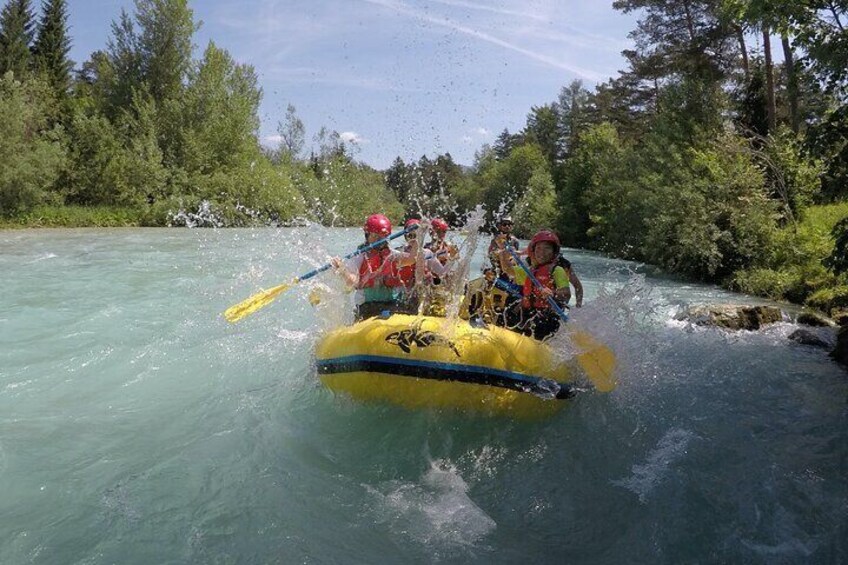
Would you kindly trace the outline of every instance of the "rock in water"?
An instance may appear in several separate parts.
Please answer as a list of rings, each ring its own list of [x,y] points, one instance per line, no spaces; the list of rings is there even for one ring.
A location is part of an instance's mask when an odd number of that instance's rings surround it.
[[[816,327],[835,327],[836,323],[823,315],[809,311],[803,311],[798,316],[795,323]]]
[[[781,321],[783,317],[783,313],[779,308],[772,306],[717,305],[691,307],[688,311],[677,316],[677,320],[687,320],[697,325],[708,326],[715,326],[732,330],[757,330],[765,325]]]
[[[789,339],[803,345],[827,348],[831,345],[826,342],[810,331],[805,329],[798,329],[788,336]]]

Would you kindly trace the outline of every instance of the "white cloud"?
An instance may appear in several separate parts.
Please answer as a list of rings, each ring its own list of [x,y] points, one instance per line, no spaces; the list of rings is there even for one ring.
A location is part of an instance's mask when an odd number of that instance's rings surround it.
[[[471,136],[466,136],[468,135],[461,137],[461,141],[466,144],[469,144],[473,142],[473,140]]]
[[[364,138],[360,134],[350,131],[342,132],[338,135],[343,142],[360,145],[370,142]]]
[[[488,137],[490,132],[486,128],[480,127],[476,129],[476,133],[482,137]]]
[[[274,134],[276,135],[268,135],[263,138],[263,141],[267,143],[268,144],[279,144],[282,140],[282,136],[280,135]]]

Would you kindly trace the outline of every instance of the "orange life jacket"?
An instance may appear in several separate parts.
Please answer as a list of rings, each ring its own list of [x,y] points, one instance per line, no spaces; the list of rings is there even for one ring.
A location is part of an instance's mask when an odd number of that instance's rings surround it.
[[[550,305],[545,297],[540,292],[529,276],[524,281],[522,292],[524,297],[522,301],[522,306],[526,308],[532,307],[539,309],[550,308]],[[556,287],[553,276],[553,271],[558,265],[553,261],[537,267],[531,267],[531,271],[542,287],[544,287],[556,292]]]
[[[389,288],[394,288],[404,286],[399,274],[397,265],[394,260],[387,260],[387,257],[391,254],[391,250],[387,246],[379,249],[375,249],[366,253],[359,269],[359,283],[358,288],[372,288],[376,286],[381,286]]]

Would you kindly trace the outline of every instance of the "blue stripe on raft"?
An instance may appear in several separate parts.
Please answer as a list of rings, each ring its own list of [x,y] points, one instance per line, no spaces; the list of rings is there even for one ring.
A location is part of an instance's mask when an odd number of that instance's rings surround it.
[[[518,373],[491,368],[441,362],[416,360],[372,355],[353,355],[349,356],[320,360],[316,361],[319,374],[334,374],[350,372],[375,372],[436,380],[453,381],[494,386],[524,392],[529,392],[547,398],[568,398],[574,394],[569,386],[551,379],[525,375]]]

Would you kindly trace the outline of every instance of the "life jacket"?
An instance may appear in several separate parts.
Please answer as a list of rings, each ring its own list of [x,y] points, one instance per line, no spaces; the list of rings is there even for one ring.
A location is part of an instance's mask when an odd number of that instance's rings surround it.
[[[378,286],[382,286],[388,288],[395,288],[403,286],[403,282],[399,276],[398,268],[395,261],[387,259],[392,251],[386,246],[368,252],[364,255],[364,259],[360,265],[359,272],[359,283],[358,288],[363,289]]]
[[[523,298],[522,302],[522,306],[526,308],[532,307],[538,309],[551,308],[547,300],[541,293],[529,276],[525,279],[522,291]],[[532,267],[531,271],[541,286],[549,289],[555,293],[557,289],[553,277],[553,270],[558,266],[556,260],[537,267]]]

